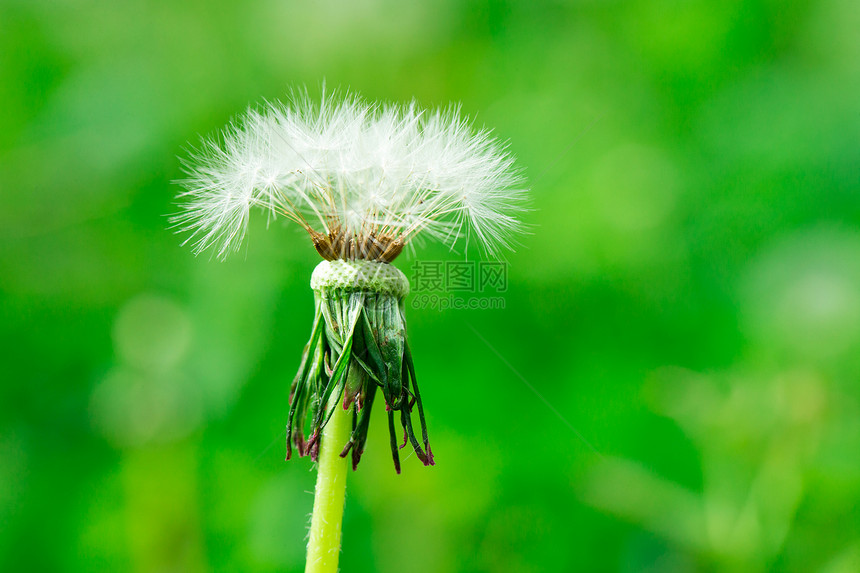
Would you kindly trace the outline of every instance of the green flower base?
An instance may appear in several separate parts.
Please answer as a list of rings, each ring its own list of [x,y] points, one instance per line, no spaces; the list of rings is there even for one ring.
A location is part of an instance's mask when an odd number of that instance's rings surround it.
[[[291,387],[289,419],[287,426],[287,459],[291,457],[293,443],[301,456],[308,455],[317,460],[322,430],[339,406],[348,411],[352,404],[352,431],[340,454],[344,458],[351,452],[353,469],[357,467],[366,444],[371,411],[378,391],[382,392],[388,416],[391,449],[396,471],[400,472],[399,449],[410,443],[419,459],[426,465],[435,464],[429,443],[423,407],[406,334],[404,300],[409,291],[409,282],[402,272],[389,264],[363,260],[322,261],[313,272],[311,286],[315,294],[315,319],[310,339],[304,351],[300,367]],[[421,443],[416,435],[411,413],[416,405],[421,429]],[[394,422],[398,412],[404,441],[399,446]]]

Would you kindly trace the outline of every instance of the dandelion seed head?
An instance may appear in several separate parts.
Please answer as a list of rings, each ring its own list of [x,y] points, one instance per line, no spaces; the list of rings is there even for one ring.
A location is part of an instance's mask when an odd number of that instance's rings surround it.
[[[475,129],[457,106],[427,111],[413,102],[405,105],[368,103],[351,94],[326,96],[316,103],[304,92],[294,92],[286,103],[274,102],[247,112],[215,138],[205,139],[187,162],[181,211],[173,217],[174,225],[186,234],[196,253],[211,248],[220,259],[239,248],[244,238],[251,210],[258,209],[272,217],[283,216],[306,228],[323,257],[391,261],[408,242],[422,235],[452,245],[465,236],[473,236],[488,254],[497,256],[501,249],[511,248],[522,227],[519,217],[526,198],[523,180],[510,152],[484,129]]]

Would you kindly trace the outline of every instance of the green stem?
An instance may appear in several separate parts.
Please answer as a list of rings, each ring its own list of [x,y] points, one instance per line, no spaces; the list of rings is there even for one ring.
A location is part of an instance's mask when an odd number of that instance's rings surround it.
[[[331,398],[334,402],[334,413],[323,429],[318,460],[318,471],[310,533],[307,550],[306,573],[337,573],[341,541],[341,533],[348,468],[348,461],[338,455],[349,439],[351,429],[352,407],[345,411],[340,403],[340,397],[335,394]]]

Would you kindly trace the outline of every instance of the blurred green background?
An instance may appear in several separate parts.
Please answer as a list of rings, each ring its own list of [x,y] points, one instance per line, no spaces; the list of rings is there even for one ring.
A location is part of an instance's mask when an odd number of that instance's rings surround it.
[[[424,469],[412,456],[399,477],[392,470],[382,409],[358,473],[350,474],[341,569],[348,572],[569,571],[673,572],[732,571],[860,572],[860,11],[855,0],[488,2],[189,2],[1,0],[0,16],[0,571],[256,572],[301,571],[314,476],[308,459],[282,461],[287,392],[313,317],[309,275],[318,258],[301,230],[260,216],[252,222],[247,248],[224,264],[193,255],[167,227],[186,150],[251,105],[283,96],[291,85],[349,87],[369,98],[435,105],[453,101],[511,145],[533,188],[532,233],[510,260],[505,310],[410,310],[407,315],[438,466]],[[451,261],[459,256],[429,245],[421,258]],[[396,263],[408,273],[415,258],[405,254]]]

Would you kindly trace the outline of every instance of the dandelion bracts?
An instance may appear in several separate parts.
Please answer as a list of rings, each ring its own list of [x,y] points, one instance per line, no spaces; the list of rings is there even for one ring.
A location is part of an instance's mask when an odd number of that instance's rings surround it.
[[[335,260],[322,262],[313,273],[311,285],[315,293],[315,317],[311,337],[305,349],[299,371],[292,385],[287,436],[291,436],[300,455],[310,454],[316,461],[322,427],[334,413],[322,407],[335,396],[344,410],[352,408],[352,434],[339,455],[346,457],[351,450],[353,470],[357,466],[366,443],[371,411],[377,391],[382,391],[388,416],[392,454],[396,470],[400,473],[400,464],[394,431],[395,413],[399,412],[399,420],[403,430],[403,446],[410,441],[418,458],[426,465],[433,465],[422,404],[405,330],[404,299],[410,289],[405,276],[393,266],[362,260],[349,261]],[[418,409],[422,442],[418,441],[410,416],[415,405]],[[307,442],[301,430],[306,424],[310,419],[311,437]],[[288,438],[286,455],[289,460],[292,448]],[[316,401],[308,407],[309,398]]]

